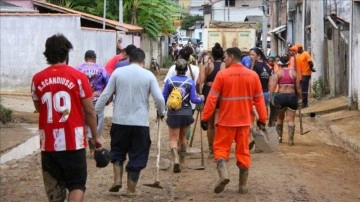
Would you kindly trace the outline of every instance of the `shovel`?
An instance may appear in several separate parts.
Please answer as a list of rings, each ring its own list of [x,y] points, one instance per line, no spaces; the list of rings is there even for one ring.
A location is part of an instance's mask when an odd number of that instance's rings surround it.
[[[200,147],[201,151],[201,166],[196,168],[193,169],[195,170],[205,170],[204,162],[204,158],[203,145],[203,139],[202,132],[202,128],[200,128],[200,134],[201,148]],[[201,113],[200,115],[200,120],[201,118]]]
[[[190,140],[189,145],[189,147],[192,147],[194,137],[195,133],[195,131],[198,120],[200,112],[198,110],[197,113],[194,126]]]
[[[301,111],[301,107],[300,105],[298,111],[299,109],[299,115],[300,129],[300,135],[303,135],[311,131],[309,130],[305,132],[303,132],[302,117]]]
[[[157,121],[158,128],[157,135],[157,147],[158,151],[157,152],[156,169],[156,173],[155,182],[151,184],[144,184],[144,186],[146,186],[154,188],[163,189],[163,188],[164,187],[160,186],[159,175],[159,170],[160,154],[160,140],[161,136],[160,129],[160,118],[158,118]]]

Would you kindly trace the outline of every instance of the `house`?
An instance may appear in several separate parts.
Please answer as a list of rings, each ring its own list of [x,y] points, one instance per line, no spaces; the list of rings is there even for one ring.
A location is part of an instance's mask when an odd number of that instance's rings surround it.
[[[28,1],[32,3],[32,10],[28,7],[24,8],[18,5],[13,4],[8,1],[0,0],[0,50],[0,59],[1,72],[0,83],[0,93],[29,93],[29,82],[33,74],[47,66],[46,62],[43,55],[45,40],[52,35],[58,33],[62,33],[70,40],[74,47],[70,54],[69,63],[72,66],[76,66],[84,61],[84,53],[90,49],[97,51],[97,60],[99,64],[105,64],[109,58],[116,54],[116,41],[120,34],[123,38],[123,41],[140,45],[141,41],[142,28],[134,25],[125,24],[110,20],[104,20],[99,17],[65,8],[52,4],[37,0],[29,1],[23,0],[22,4],[27,5]],[[100,29],[104,22],[107,29]]]

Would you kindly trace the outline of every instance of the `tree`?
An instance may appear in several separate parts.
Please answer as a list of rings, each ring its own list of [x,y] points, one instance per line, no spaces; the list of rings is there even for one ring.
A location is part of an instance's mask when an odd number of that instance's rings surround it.
[[[186,30],[190,27],[194,25],[196,21],[203,21],[203,17],[198,15],[194,16],[188,15],[187,16],[186,15],[182,21],[181,25],[181,29]]]
[[[176,13],[182,12],[182,9],[176,5],[174,1],[170,0],[124,0],[123,11],[123,18],[125,23],[135,24],[144,28],[144,32],[148,34],[151,38],[156,38],[162,33],[167,34],[171,33],[175,31],[175,27],[173,25],[173,21],[175,20],[172,16]],[[98,16],[102,17],[103,11],[104,0],[46,0],[49,2],[83,12],[89,13]],[[113,20],[119,20],[118,12],[119,13],[119,0],[107,0],[107,8],[106,17]]]

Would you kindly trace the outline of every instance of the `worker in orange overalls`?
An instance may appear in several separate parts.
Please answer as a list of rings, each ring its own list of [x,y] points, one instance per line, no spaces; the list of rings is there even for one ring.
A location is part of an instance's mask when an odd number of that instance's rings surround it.
[[[206,123],[215,111],[217,100],[220,99],[220,105],[217,123],[216,135],[213,143],[214,157],[217,163],[217,169],[220,178],[215,187],[214,192],[219,193],[223,191],[226,185],[230,181],[228,175],[226,161],[228,161],[232,143],[235,139],[236,144],[235,153],[237,161],[237,165],[240,169],[239,182],[239,192],[243,194],[248,192],[246,187],[248,175],[248,170],[250,165],[249,142],[250,125],[253,123],[253,105],[255,105],[259,115],[259,119],[257,123],[258,127],[264,129],[267,118],[267,113],[262,89],[259,77],[255,72],[246,68],[240,63],[241,53],[240,49],[235,47],[226,49],[224,61],[226,69],[219,71],[213,83],[210,91],[203,111],[201,123],[202,128],[206,130]]]

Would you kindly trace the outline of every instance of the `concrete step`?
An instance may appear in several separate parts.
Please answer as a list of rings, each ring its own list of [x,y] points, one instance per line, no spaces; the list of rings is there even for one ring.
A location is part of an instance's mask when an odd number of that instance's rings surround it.
[[[343,110],[348,108],[348,100],[346,97],[342,96],[336,98],[325,100],[321,100],[318,102],[314,104],[311,104],[309,107],[301,109],[302,115],[305,116],[310,116],[310,114],[315,115],[319,115],[328,113],[336,111]]]

